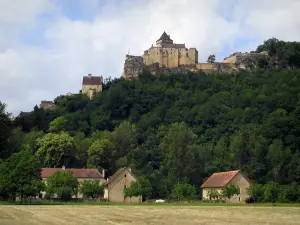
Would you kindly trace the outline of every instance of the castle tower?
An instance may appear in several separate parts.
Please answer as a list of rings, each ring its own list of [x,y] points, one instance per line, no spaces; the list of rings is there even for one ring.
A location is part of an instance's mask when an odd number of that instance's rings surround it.
[[[170,40],[170,35],[167,35],[165,31],[164,31],[160,38],[156,41],[156,45],[160,47],[164,47],[164,44],[171,44],[171,45],[173,44],[173,40],[171,38]]]

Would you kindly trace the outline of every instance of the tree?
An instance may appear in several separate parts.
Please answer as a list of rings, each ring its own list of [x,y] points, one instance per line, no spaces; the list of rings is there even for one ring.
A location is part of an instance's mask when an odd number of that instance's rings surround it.
[[[234,185],[230,184],[228,185],[227,185],[223,188],[222,192],[222,196],[224,196],[226,198],[228,198],[229,202],[231,198],[235,195],[239,195],[240,193],[240,189]]]
[[[277,183],[271,181],[269,182],[265,185],[264,196],[264,201],[269,202],[275,203],[277,200],[279,196],[279,187]]]
[[[17,195],[21,198],[21,202],[25,197],[36,197],[43,188],[41,176],[41,167],[39,162],[35,156],[31,155],[30,151],[20,151],[22,152],[15,153],[5,162],[2,165],[0,173],[0,192],[3,196],[10,197],[13,201]]]
[[[68,121],[62,116],[61,116],[59,117],[58,117],[54,120],[50,122],[50,126],[49,131],[54,133],[64,131],[68,130],[67,129],[67,125]]]
[[[214,63],[216,59],[215,55],[213,54],[214,55],[209,55],[207,61],[209,63]]]
[[[111,142],[107,139],[101,139],[103,140],[98,140],[93,143],[88,150],[88,167],[93,168],[111,169],[112,156],[113,150],[114,152],[114,147]]]
[[[193,159],[193,153],[196,149],[192,147],[197,137],[188,126],[184,123],[175,123],[170,126],[168,131],[165,135],[161,141],[160,147],[162,148],[164,152],[165,158],[163,162],[163,167],[168,168],[168,172],[167,176],[170,189],[177,183],[182,183],[184,178],[188,176],[191,170],[189,169],[193,166],[191,162]]]
[[[12,154],[9,152],[8,145],[8,140],[10,136],[12,130],[12,126],[11,122],[9,118],[9,114],[6,111],[6,105],[4,104],[0,101],[0,158],[7,158]]]
[[[249,188],[248,191],[249,197],[255,202],[262,202],[264,199],[264,186],[260,184],[254,183],[252,183]]]
[[[183,184],[176,184],[173,189],[171,195],[171,197],[180,200],[178,201],[187,200],[195,200],[197,197],[196,187],[195,186],[190,184],[185,183]]]
[[[36,129],[34,129],[29,132],[24,134],[23,141],[22,139],[22,144],[24,149],[28,149],[31,150],[31,151],[34,155],[38,149],[38,145],[37,141],[38,139],[43,137],[44,136],[44,132]]]
[[[152,187],[150,181],[145,176],[141,176],[135,181],[131,182],[129,187],[127,187],[124,189],[124,193],[126,197],[141,196],[142,200],[142,201],[148,197],[151,196],[152,192]]]
[[[130,122],[126,121],[123,121],[114,131],[115,139],[115,143],[116,151],[115,153],[117,157],[121,157],[125,156],[133,149],[134,149],[137,143],[136,136],[136,129],[134,124],[133,126]]]
[[[91,197],[92,199],[102,197],[104,193],[104,186],[100,184],[100,182],[96,180],[92,181],[86,180],[88,181],[84,181],[80,186],[80,193],[82,193],[85,199]]]
[[[69,167],[70,161],[73,157],[74,158],[76,147],[74,139],[68,134],[64,132],[62,132],[58,134],[49,133],[44,136],[45,137],[40,138],[37,140],[38,146],[39,147],[36,153],[36,154],[41,161],[45,167],[60,167],[63,165]]]
[[[57,171],[53,173],[50,177],[48,177],[46,184],[46,191],[47,197],[51,197],[55,196],[60,199],[66,201],[73,197],[71,196],[77,195],[78,191],[78,186],[79,184],[76,177],[73,176],[71,171]]]
[[[267,156],[268,161],[270,165],[270,171],[269,173],[272,178],[273,181],[278,182],[282,179],[284,178],[283,176],[281,179],[280,174],[282,174],[283,169],[287,161],[290,159],[291,155],[290,149],[286,148],[284,148],[284,144],[281,140],[275,139],[270,146],[269,149]]]
[[[218,200],[222,197],[221,195],[217,190],[213,189],[209,189],[207,192],[207,197],[211,200]]]

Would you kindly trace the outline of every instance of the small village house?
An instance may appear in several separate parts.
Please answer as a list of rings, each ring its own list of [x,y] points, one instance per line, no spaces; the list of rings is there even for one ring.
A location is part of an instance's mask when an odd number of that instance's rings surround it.
[[[42,168],[41,176],[44,181],[46,182],[48,177],[50,177],[54,172],[59,171],[71,171],[73,176],[77,178],[79,183],[81,183],[86,180],[95,180],[100,181],[100,184],[104,184],[106,181],[101,173],[96,169],[77,169],[73,168],[67,169],[63,168]],[[83,197],[81,193],[78,193],[78,195],[73,197],[81,198]],[[45,191],[41,194],[44,196],[45,195]]]
[[[103,77],[101,76],[92,76],[92,74],[88,74],[88,76],[84,76],[83,78],[82,85],[82,93],[85,94],[91,99],[97,94],[95,93],[102,92],[102,87]]]
[[[130,186],[131,182],[136,181],[136,177],[133,174],[130,168],[121,168],[109,178],[105,184],[106,188],[105,187],[104,199],[105,197],[108,201],[115,202],[129,202],[134,203],[139,202],[141,201],[141,197],[135,197],[129,198],[124,196],[124,190],[125,188]]]
[[[212,200],[209,195],[209,191],[211,190],[215,190],[219,193],[221,194],[223,189],[226,185],[234,185],[240,189],[240,194],[238,195],[234,195],[230,200],[230,202],[245,202],[245,200],[249,197],[248,192],[248,191],[250,184],[250,180],[239,170],[234,170],[236,171],[231,171],[215,173],[207,179],[205,183],[201,186],[202,188],[202,196],[203,200]],[[228,198],[227,201],[229,201]]]

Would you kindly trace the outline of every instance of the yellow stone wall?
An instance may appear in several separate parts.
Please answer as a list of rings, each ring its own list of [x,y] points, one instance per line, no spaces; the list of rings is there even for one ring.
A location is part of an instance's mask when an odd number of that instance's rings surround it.
[[[136,179],[132,176],[131,172],[127,169],[123,171],[110,183],[109,183],[105,192],[105,196],[103,196],[109,200],[109,201],[114,202],[140,202],[140,197],[133,197],[130,199],[125,197],[124,194],[124,189],[125,187],[129,187],[132,181],[136,181]]]
[[[213,64],[211,63],[197,63],[196,66],[197,69],[202,70],[212,70],[213,68]]]
[[[96,93],[101,92],[102,92],[102,85],[82,85],[82,93],[85,94],[91,99],[93,96],[92,97],[93,90],[96,90]]]
[[[100,182],[101,185],[103,185],[103,184],[102,180],[98,179],[84,179],[81,178],[77,179],[79,183],[79,187],[84,181],[88,181],[88,180],[92,181],[96,180]],[[72,198],[83,198],[83,197],[82,193],[78,192],[77,196],[75,195],[72,196]],[[43,181],[46,185],[47,181],[47,178],[43,178]],[[46,193],[44,190],[43,192],[41,192],[43,197],[43,199]]]
[[[230,57],[229,57],[223,60],[222,63],[235,63],[236,61],[236,56],[235,55]]]
[[[165,48],[159,47],[155,46],[157,47],[152,47],[144,52],[143,59],[144,57],[144,64],[148,66],[154,63],[159,63],[159,67],[165,66],[169,68],[177,67],[181,65],[195,65],[198,61],[198,51],[194,48],[189,49],[183,48]]]

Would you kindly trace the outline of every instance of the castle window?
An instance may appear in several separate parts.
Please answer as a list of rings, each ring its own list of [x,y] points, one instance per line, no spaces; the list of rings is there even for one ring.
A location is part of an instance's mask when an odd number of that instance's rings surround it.
[[[126,174],[123,176],[126,177]]]

